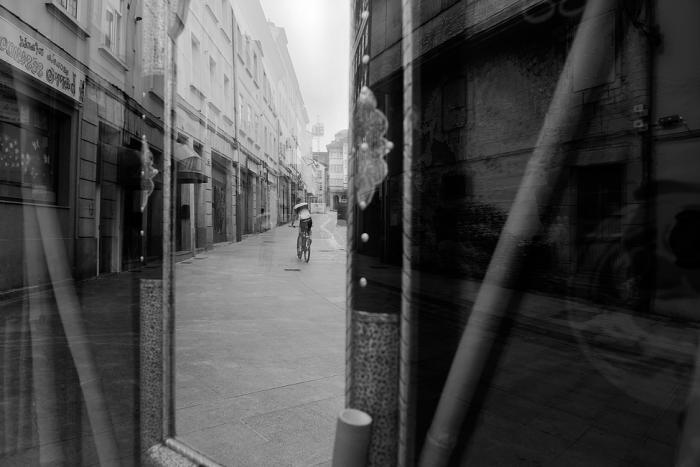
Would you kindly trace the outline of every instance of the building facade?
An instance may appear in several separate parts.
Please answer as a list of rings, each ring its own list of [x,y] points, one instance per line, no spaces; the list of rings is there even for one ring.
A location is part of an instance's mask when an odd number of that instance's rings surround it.
[[[145,37],[135,18],[147,15],[142,9],[126,9],[122,2],[103,2],[98,9],[82,2],[46,2],[38,11],[24,3],[2,8],[3,52],[0,56],[4,88],[3,152],[8,159],[4,162],[2,204],[8,218],[21,217],[30,205],[56,218],[60,231],[54,234],[66,243],[72,271],[81,278],[128,270],[160,255],[159,238],[142,241],[138,232],[156,228],[162,217],[157,202],[146,203],[143,214],[138,174],[140,151],[149,151],[153,166],[160,172],[154,179],[156,191],[162,187],[162,102],[148,70],[148,58],[141,48]],[[0,290],[5,291],[47,281],[46,271],[35,271],[28,280],[15,265],[24,248],[18,248],[24,236],[19,224],[5,223],[2,237],[9,242],[3,253]],[[136,68],[140,62],[147,66]]]
[[[258,1],[234,2],[213,0],[205,2],[190,2],[191,19],[187,23],[178,43],[178,58],[181,65],[178,80],[178,134],[183,151],[200,158],[190,157],[189,162],[197,162],[203,176],[182,185],[178,193],[178,249],[186,252],[211,247],[213,243],[241,240],[242,235],[263,231],[289,220],[290,208],[296,196],[302,158],[311,152],[298,144],[308,122],[293,66],[288,54],[284,29],[268,23]]]
[[[132,334],[138,323],[138,277],[160,278],[164,247],[165,194],[170,188],[169,180],[187,176],[165,162],[163,56],[156,52],[162,40],[151,33],[164,9],[153,2],[130,3],[114,0],[91,2],[57,0],[37,3],[5,2],[0,6],[0,207],[3,220],[0,230],[0,291],[3,335],[2,356],[3,406],[14,406],[12,411],[3,410],[1,462],[18,465],[138,462],[138,391],[119,391],[120,375],[128,375],[122,384],[138,387],[138,350]],[[109,291],[121,305],[118,315],[101,314],[105,291],[97,291],[111,278],[118,278]],[[93,333],[120,335],[102,347],[104,353],[93,352]],[[97,432],[105,434],[102,441],[95,441]],[[116,424],[124,431],[115,433]]]
[[[284,186],[283,195],[279,198],[278,223],[288,222],[292,219],[293,213],[292,208],[299,200],[304,201],[307,195],[307,190],[311,182],[310,172],[304,162],[311,160],[311,145],[310,134],[307,128],[309,120],[297,80],[292,61],[287,49],[287,38],[284,29],[269,21],[268,25],[271,44],[270,49],[277,48],[277,57],[273,85],[276,90],[277,101],[279,112],[277,131],[279,165],[279,175]]]
[[[312,158],[318,163],[317,168],[316,177],[318,189],[318,196],[322,201],[326,206],[330,205],[329,173],[328,166],[328,152],[314,152]]]

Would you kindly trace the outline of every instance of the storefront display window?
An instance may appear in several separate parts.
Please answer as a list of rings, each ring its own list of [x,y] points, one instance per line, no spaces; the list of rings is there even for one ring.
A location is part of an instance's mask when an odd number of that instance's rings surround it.
[[[60,130],[66,123],[68,116],[39,103],[4,85],[0,87],[0,169],[0,197],[11,199],[28,200],[53,204],[57,202],[57,192],[59,188],[58,161],[67,149]]]

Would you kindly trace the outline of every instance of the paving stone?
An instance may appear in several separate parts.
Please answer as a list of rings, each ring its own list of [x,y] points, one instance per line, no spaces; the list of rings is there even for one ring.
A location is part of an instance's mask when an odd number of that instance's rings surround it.
[[[176,426],[184,441],[225,465],[264,466],[321,464],[330,460],[337,414],[344,402],[345,330],[345,253],[337,255],[337,261],[325,262],[312,256],[308,264],[297,261],[294,255],[296,231],[282,226],[265,234],[246,238],[240,243],[221,245],[207,252],[206,259],[185,265],[176,264],[176,363],[178,371],[176,393],[177,401]],[[314,248],[332,250],[329,239],[316,238]],[[300,271],[283,271],[292,267]]]

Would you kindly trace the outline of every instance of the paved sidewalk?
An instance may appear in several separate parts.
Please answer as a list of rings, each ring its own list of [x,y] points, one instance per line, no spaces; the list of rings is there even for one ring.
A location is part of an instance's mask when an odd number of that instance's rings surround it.
[[[330,465],[336,415],[344,406],[345,300],[345,227],[336,226],[335,213],[314,216],[312,252],[309,264],[297,260],[295,250],[297,230],[284,226],[246,238],[242,242],[221,246],[176,265],[176,419],[178,438],[226,466]]]

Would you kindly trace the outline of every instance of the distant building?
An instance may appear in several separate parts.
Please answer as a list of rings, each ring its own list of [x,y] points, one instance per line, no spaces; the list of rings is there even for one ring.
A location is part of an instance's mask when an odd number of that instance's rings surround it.
[[[324,203],[329,206],[330,195],[329,186],[328,154],[328,152],[313,152],[313,160],[317,163],[316,182],[318,188],[317,195],[318,202]]]
[[[316,122],[312,127],[312,152],[318,152],[322,151],[322,137],[324,136],[325,132],[324,128],[324,124],[320,122]]]
[[[348,150],[348,130],[341,130],[335,134],[335,139],[326,146],[328,152],[329,184],[330,198],[329,200],[331,209],[337,209],[340,201],[346,199],[347,195],[347,172]]]

